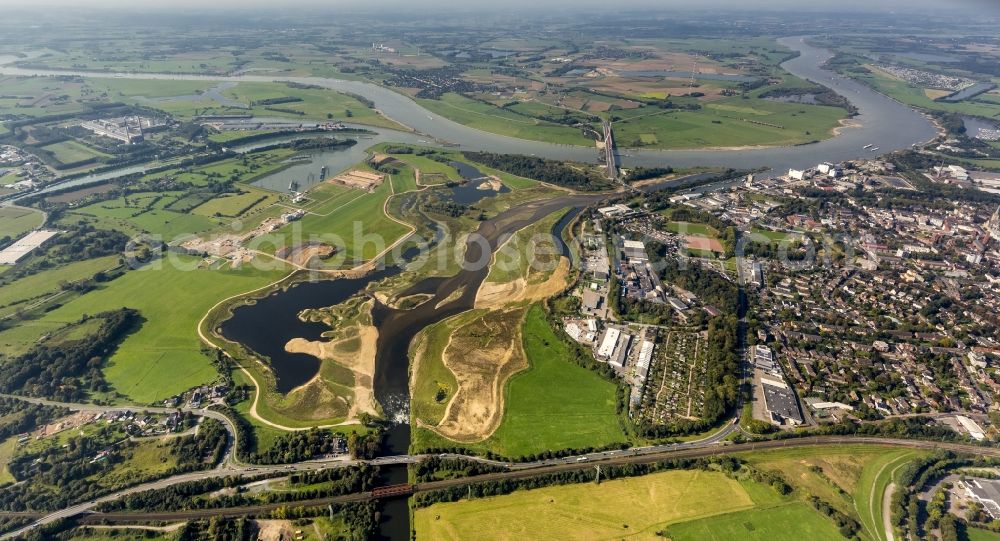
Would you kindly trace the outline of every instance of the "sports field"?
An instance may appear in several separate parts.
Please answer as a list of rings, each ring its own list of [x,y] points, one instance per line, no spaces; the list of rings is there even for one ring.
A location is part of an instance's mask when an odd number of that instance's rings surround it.
[[[43,213],[37,210],[20,207],[5,207],[0,209],[0,238],[8,236],[13,239],[42,225],[44,217]]]
[[[757,241],[765,239],[773,244],[787,244],[803,240],[803,234],[781,231],[774,231],[757,228],[752,228],[751,233],[750,240]]]
[[[694,235],[713,238],[717,238],[719,232],[713,227],[706,224],[688,222],[674,221],[665,223],[665,229],[670,232],[687,235]]]
[[[719,473],[693,470],[664,472],[641,477],[607,481],[597,485],[592,483],[549,487],[482,499],[439,504],[417,510],[414,514],[414,527],[417,540],[473,539],[490,540],[562,539],[567,540],[656,539],[656,533],[669,523],[692,520],[752,508],[755,502],[740,483]]]
[[[145,320],[137,331],[129,335],[115,352],[104,370],[107,379],[116,390],[127,395],[130,400],[142,404],[156,402],[200,384],[211,382],[217,376],[208,356],[202,353],[196,330],[198,321],[218,301],[229,296],[261,287],[284,276],[287,270],[268,260],[272,270],[258,270],[248,264],[237,270],[198,268],[200,259],[172,254],[177,266],[168,261],[128,273],[83,296],[76,298],[39,319],[25,322],[0,333],[0,342],[6,351],[17,350],[24,351],[41,336],[80,319],[84,315],[126,307],[137,309]]]

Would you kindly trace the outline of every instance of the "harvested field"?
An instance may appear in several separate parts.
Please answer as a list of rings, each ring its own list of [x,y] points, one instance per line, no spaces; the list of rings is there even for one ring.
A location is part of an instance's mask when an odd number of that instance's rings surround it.
[[[690,235],[684,237],[686,248],[691,250],[708,251],[719,253],[724,253],[725,250],[722,244],[718,239],[700,236]]]
[[[64,192],[54,195],[46,197],[45,201],[49,203],[62,203],[66,204],[73,203],[93,194],[101,194],[109,192],[117,188],[117,186],[111,183],[106,183],[86,187],[74,190]]]
[[[504,387],[508,378],[528,366],[521,341],[521,326],[525,312],[524,308],[489,312],[453,332],[443,354],[443,359],[446,366],[454,375],[457,382],[457,390],[448,404],[442,422],[433,430],[439,434],[454,441],[465,442],[481,441],[489,437],[500,424],[504,409]]]
[[[370,190],[382,184],[385,176],[384,174],[367,171],[357,170],[353,170],[341,174],[331,179],[334,181],[350,187],[366,190]]]

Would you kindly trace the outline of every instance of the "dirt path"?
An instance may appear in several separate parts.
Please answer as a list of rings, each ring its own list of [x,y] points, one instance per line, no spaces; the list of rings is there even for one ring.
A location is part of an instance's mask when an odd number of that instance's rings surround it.
[[[882,507],[883,521],[883,525],[887,541],[895,541],[893,527],[891,521],[891,503],[893,494],[896,488],[895,482],[889,482],[883,495]]]

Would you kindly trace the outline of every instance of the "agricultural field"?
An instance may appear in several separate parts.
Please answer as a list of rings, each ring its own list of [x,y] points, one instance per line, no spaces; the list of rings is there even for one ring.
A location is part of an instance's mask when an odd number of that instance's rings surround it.
[[[641,401],[635,415],[654,424],[669,424],[674,421],[683,419],[694,420],[700,418],[704,401],[704,387],[700,384],[704,381],[707,368],[706,338],[703,333],[679,329],[661,331],[664,335],[655,351]]]
[[[282,278],[288,270],[270,260],[258,270],[252,262],[239,268],[202,268],[198,258],[171,254],[168,258],[130,272],[33,320],[0,332],[0,350],[10,355],[24,351],[40,337],[79,320],[84,315],[126,307],[137,309],[145,320],[139,329],[126,337],[104,368],[105,377],[114,389],[135,403],[146,404],[157,402],[198,385],[210,382],[218,376],[209,358],[203,354],[196,331],[198,322],[217,301],[236,294],[255,289]]]
[[[433,505],[414,512],[414,529],[418,540],[475,539],[654,539],[658,531],[668,524],[721,515],[755,507],[754,499],[741,483],[716,472],[678,470],[652,474],[647,476],[604,481],[600,485],[590,484],[556,486],[517,492],[509,495]]]
[[[743,539],[752,540],[844,540],[835,522],[810,506],[807,499],[813,495],[856,520],[855,502],[861,507],[863,494],[876,488],[867,472],[878,472],[887,464],[896,464],[907,451],[859,445],[853,446],[808,448],[745,453],[738,455],[756,470],[778,473],[793,490],[784,496],[773,488],[739,472],[732,478],[716,471],[672,470],[643,476],[591,483],[565,485],[518,491],[507,495],[432,505],[414,512],[414,528],[418,539],[463,539],[473,534],[477,539],[557,538],[562,539],[645,539],[664,538],[687,541]],[[858,535],[865,541],[880,539],[867,530],[867,524]]]
[[[28,232],[41,226],[44,220],[44,214],[38,210],[21,207],[5,207],[0,209],[0,238],[5,237],[16,238]]]

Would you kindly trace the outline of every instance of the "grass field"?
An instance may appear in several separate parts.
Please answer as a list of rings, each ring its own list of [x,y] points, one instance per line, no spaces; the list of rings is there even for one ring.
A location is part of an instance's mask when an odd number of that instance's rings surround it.
[[[516,457],[551,450],[607,445],[627,440],[615,410],[615,385],[590,371],[571,362],[569,348],[551,329],[541,308],[536,306],[529,310],[522,330],[524,347],[530,365],[528,369],[512,376],[506,386],[504,417],[497,431],[483,443],[466,445],[473,450],[491,450],[506,456]],[[436,359],[437,367],[423,361],[414,384],[414,412],[431,419],[440,416],[447,401],[436,402],[433,397],[439,385],[454,392],[453,377],[438,357],[424,356],[427,360]],[[426,430],[415,429],[414,446],[452,446],[456,444]],[[431,347],[443,348],[449,334],[446,329],[432,329]],[[450,322],[450,326],[460,325],[465,321],[460,317]]]
[[[558,259],[558,255],[553,259],[551,255],[556,250],[552,242],[551,231],[555,224],[567,213],[568,209],[562,209],[549,215],[529,226],[518,231],[495,253],[486,282],[495,283],[506,283],[519,278],[527,278],[540,274],[547,277],[549,273],[540,271],[547,270],[546,266]]]
[[[414,523],[417,539],[599,539],[670,539],[676,541],[700,541],[759,540],[764,541],[843,540],[834,521],[813,509],[806,499],[812,494],[857,519],[853,505],[856,497],[861,508],[861,495],[880,485],[878,473],[893,469],[916,456],[912,451],[864,445],[783,449],[739,454],[741,458],[760,470],[777,472],[794,488],[790,494],[781,495],[771,487],[742,477],[737,481],[718,473],[697,470],[671,471],[640,477],[603,482],[600,486],[590,483],[519,491],[503,496],[435,505],[415,511]],[[865,540],[881,539],[863,530],[859,537]],[[983,541],[997,538],[984,536]]]
[[[954,103],[937,102],[927,96],[924,88],[912,85],[900,79],[894,77],[876,67],[869,65],[867,68],[871,71],[871,75],[859,76],[853,73],[849,75],[857,77],[871,85],[878,91],[906,104],[929,109],[993,118],[1000,114],[1000,104],[985,103],[977,98]]]
[[[506,406],[503,422],[490,440],[499,452],[508,456],[518,456],[553,449],[578,448],[624,442],[626,438],[615,410],[616,390],[614,383],[603,379],[595,373],[571,363],[569,347],[554,333],[540,307],[534,306],[528,313],[523,329],[524,346],[530,365],[529,369],[513,376],[508,383]]]
[[[39,211],[22,207],[5,207],[0,209],[0,238],[8,236],[14,238],[21,236],[25,233],[41,226],[44,219],[44,214]]]
[[[787,245],[796,242],[801,242],[805,236],[799,233],[780,231],[774,231],[757,228],[753,228],[751,231],[750,241],[758,242],[766,240],[772,244],[783,245]]]
[[[211,81],[195,81],[173,80],[168,79],[150,80],[119,78],[111,78],[107,79],[93,78],[86,81],[94,88],[124,97],[133,97],[160,98],[193,95],[203,92],[219,84]]]
[[[865,530],[874,541],[888,541],[885,533],[883,509],[883,495],[899,468],[920,456],[916,451],[897,450],[883,455],[866,465],[860,477],[855,499],[857,510]]]
[[[650,146],[658,148],[681,148],[790,145],[825,139],[832,136],[832,130],[845,115],[845,110],[834,107],[780,103],[759,99],[743,100],[736,97],[707,104],[699,111],[671,111],[641,116],[615,123],[615,134],[620,145],[627,147],[645,146],[647,141],[657,141]]]
[[[966,531],[969,541],[1000,541],[1000,533],[978,528],[967,528]]]
[[[82,315],[126,307],[138,309],[145,320],[140,329],[127,337],[113,355],[104,370],[107,379],[115,389],[137,403],[143,404],[156,402],[197,385],[212,381],[217,375],[207,356],[203,355],[196,331],[198,321],[217,301],[229,296],[260,287],[285,275],[286,269],[259,270],[248,264],[239,270],[198,268],[199,258],[171,255],[178,265],[167,261],[130,272],[81,297],[77,298],[33,321],[28,321],[0,333],[0,343],[7,352],[26,350],[39,337],[78,320]]]
[[[759,541],[797,541],[805,539],[812,541],[838,541],[844,539],[833,522],[818,513],[803,502],[796,502],[773,508],[748,510],[669,526],[665,531],[671,541],[727,541],[732,540]]]
[[[422,184],[429,185],[440,183],[446,180],[460,180],[461,178],[456,169],[447,164],[435,160],[428,157],[414,154],[392,154],[393,157],[421,171],[422,175],[429,175],[429,178],[422,178]],[[513,190],[519,190],[533,188],[538,186],[538,182],[534,180],[509,174],[466,159],[460,152],[435,149],[438,154],[460,162],[468,163],[474,166],[481,172],[487,175],[493,175],[497,177],[509,188]],[[374,147],[374,151],[385,152],[387,148],[405,146],[416,148],[411,145],[397,145],[384,143]]]
[[[547,122],[518,114],[453,93],[447,93],[438,100],[422,99],[417,100],[421,105],[436,114],[462,124],[474,127],[481,130],[524,139],[582,146],[593,146],[594,142],[582,135],[579,129],[564,125]]]
[[[729,513],[753,507],[754,501],[740,483],[719,473],[699,471],[668,471],[643,477],[606,481],[599,485],[591,484],[556,486],[469,501],[439,504],[417,510],[414,514],[414,527],[417,540],[473,539],[488,540],[562,539],[566,540],[655,539],[657,531],[667,524]]]
[[[308,213],[300,220],[291,223],[265,238],[271,244],[272,250],[299,245],[310,240],[343,247],[338,260],[349,266],[372,258],[409,231],[407,227],[389,218],[384,212],[384,204],[392,194],[392,182],[388,179],[371,193],[326,182],[307,194],[312,202],[302,207]]]
[[[448,403],[458,387],[454,374],[442,362],[444,350],[453,331],[482,315],[483,311],[472,310],[457,315],[430,326],[420,333],[419,338],[414,341],[414,348],[425,347],[420,362],[411,364],[414,371],[411,377],[411,418],[434,426],[441,421]]]
[[[615,123],[615,137],[622,147],[680,148],[793,145],[829,138],[846,114],[842,108],[824,106],[783,103],[753,97],[748,100],[728,98],[708,103],[696,111],[647,108],[613,111],[620,120]],[[540,104],[518,104],[520,114],[450,92],[437,100],[424,99],[418,100],[423,107],[451,120],[486,131],[525,139],[591,147],[594,141],[584,136],[578,128],[544,121],[530,116],[538,114],[561,114],[562,110]]]
[[[0,318],[9,315],[25,305],[27,300],[45,297],[60,291],[62,282],[71,283],[90,278],[98,272],[110,269],[118,265],[118,255],[104,257],[76,262],[50,270],[40,271],[0,287]]]
[[[182,235],[205,233],[224,225],[221,219],[193,213],[176,211],[166,207],[185,195],[180,192],[136,192],[127,196],[98,202],[75,209],[66,215],[64,219],[76,221],[81,215],[96,218],[97,226],[120,230],[128,234],[145,233],[160,236],[164,241],[169,242]]]
[[[249,211],[268,206],[278,201],[281,197],[276,193],[251,187],[242,187],[240,194],[224,194],[209,200],[193,209],[192,212],[199,215],[213,217],[219,216],[224,217],[238,217]]]
[[[68,164],[83,161],[93,158],[108,157],[109,155],[75,141],[71,140],[61,142],[42,147],[46,150],[51,152],[58,161],[64,164]]]
[[[666,224],[666,230],[675,233],[690,235],[702,236],[712,238],[717,238],[719,233],[715,228],[705,224],[685,222],[671,221]]]
[[[10,472],[8,468],[8,464],[16,449],[17,442],[17,438],[15,435],[0,443],[0,486],[17,481]]]

